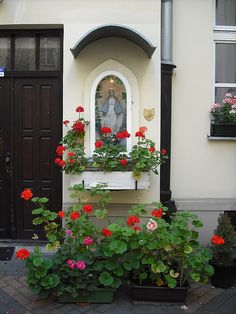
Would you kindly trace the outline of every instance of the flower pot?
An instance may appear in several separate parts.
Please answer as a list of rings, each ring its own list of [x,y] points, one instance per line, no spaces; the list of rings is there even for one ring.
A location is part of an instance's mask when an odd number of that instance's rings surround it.
[[[228,124],[218,123],[215,123],[211,124],[211,136],[228,137],[236,137],[236,124]]]
[[[235,280],[236,278],[236,274],[235,265],[228,266],[214,265],[213,264],[214,270],[214,274],[211,278],[211,282],[213,286],[221,288],[228,288],[234,285]]]
[[[81,291],[77,297],[72,297],[69,293],[65,293],[59,296],[58,298],[58,302],[63,303],[79,303],[77,302],[86,303],[112,303],[113,299],[113,296],[115,289],[109,288],[97,288],[93,291]]]
[[[140,177],[137,181],[133,176],[133,174],[131,171],[127,171],[123,172],[119,171],[106,172],[94,170],[92,171],[85,171],[80,174],[70,175],[70,185],[72,186],[76,184],[83,184],[86,189],[90,189],[95,186],[99,184],[105,184],[107,185],[106,189],[113,190],[131,190],[146,189],[150,188],[150,176],[149,172],[142,172]]]
[[[132,296],[133,300],[142,301],[163,302],[171,302],[184,303],[186,299],[187,293],[189,287],[188,286],[171,288],[166,287],[144,286],[132,286]]]

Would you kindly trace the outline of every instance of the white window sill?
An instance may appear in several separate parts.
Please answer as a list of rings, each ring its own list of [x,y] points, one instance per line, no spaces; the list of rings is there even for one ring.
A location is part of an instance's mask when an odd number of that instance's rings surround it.
[[[209,141],[236,141],[236,137],[220,137],[207,135]]]

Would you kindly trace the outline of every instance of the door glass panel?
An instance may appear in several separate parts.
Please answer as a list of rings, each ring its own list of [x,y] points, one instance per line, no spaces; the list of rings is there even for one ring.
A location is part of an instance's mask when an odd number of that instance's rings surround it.
[[[10,68],[10,38],[8,37],[0,37],[0,66],[5,68],[9,70]]]
[[[40,40],[40,70],[59,70],[60,68],[60,38],[58,37],[41,37]]]
[[[236,1],[234,0],[216,0],[216,25],[236,26]]]
[[[35,70],[35,62],[36,46],[36,42],[35,37],[16,37],[15,42],[15,70],[26,71],[30,71]]]
[[[236,83],[236,44],[232,43],[217,43],[216,46],[216,83]]]

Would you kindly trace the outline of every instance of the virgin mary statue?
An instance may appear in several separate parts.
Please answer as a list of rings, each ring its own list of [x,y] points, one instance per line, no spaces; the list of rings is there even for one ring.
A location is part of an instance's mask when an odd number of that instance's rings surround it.
[[[109,95],[105,100],[103,105],[102,106],[101,111],[102,115],[101,120],[101,124],[102,128],[103,126],[110,127],[112,131],[112,133],[116,133],[120,131],[123,123],[124,115],[122,106],[118,98],[114,96],[114,91],[115,90],[111,89],[109,91]]]

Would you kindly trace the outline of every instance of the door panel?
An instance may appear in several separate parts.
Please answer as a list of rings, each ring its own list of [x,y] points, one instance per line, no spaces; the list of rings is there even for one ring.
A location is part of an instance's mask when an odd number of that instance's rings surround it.
[[[0,238],[6,238],[11,237],[12,226],[11,225],[11,210],[12,212],[10,197],[11,192],[10,179],[10,163],[6,164],[6,157],[11,158],[7,154],[10,150],[10,129],[11,123],[10,119],[11,111],[11,85],[10,79],[5,79],[0,79]]]
[[[56,146],[61,137],[61,130],[62,110],[60,100],[60,80],[55,78],[39,78],[29,79],[25,78],[23,79],[15,79],[14,86],[14,152],[15,181],[16,227],[16,234],[17,238],[31,238],[36,229],[39,236],[42,236],[41,227],[37,227],[31,224],[33,218],[31,213],[32,207],[32,203],[23,201],[18,197],[24,188],[28,188],[32,189],[34,195],[41,196],[45,196],[50,198],[50,209],[57,211],[61,209],[61,175],[54,164]]]

